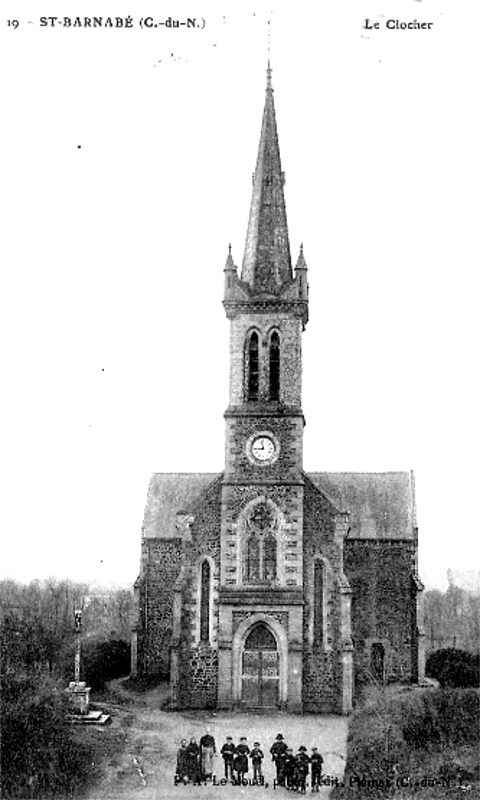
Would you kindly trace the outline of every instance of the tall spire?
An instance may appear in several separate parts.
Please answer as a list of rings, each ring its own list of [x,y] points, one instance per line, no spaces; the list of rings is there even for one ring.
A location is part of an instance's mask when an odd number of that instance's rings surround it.
[[[283,189],[284,183],[284,173],[282,173],[274,104],[270,62],[268,61],[266,94],[256,168],[253,177],[253,189],[242,269],[241,278],[255,292],[277,293],[293,278]]]

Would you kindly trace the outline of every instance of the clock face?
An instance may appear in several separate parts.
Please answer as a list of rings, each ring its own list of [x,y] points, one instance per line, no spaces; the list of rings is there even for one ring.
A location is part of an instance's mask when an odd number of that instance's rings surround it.
[[[253,440],[251,447],[251,452],[253,456],[257,461],[264,462],[271,461],[275,454],[275,443],[271,438],[265,435],[260,435]]]

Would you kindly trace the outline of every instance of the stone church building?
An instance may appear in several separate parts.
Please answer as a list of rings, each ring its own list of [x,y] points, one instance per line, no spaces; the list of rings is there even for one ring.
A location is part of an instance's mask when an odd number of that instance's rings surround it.
[[[357,687],[368,681],[416,681],[422,676],[421,583],[417,574],[417,534],[413,480],[410,473],[307,473],[303,471],[302,450],[305,421],[302,410],[302,335],[308,320],[307,267],[302,248],[292,270],[271,74],[269,68],[261,132],[242,267],[239,272],[229,251],[224,270],[224,308],[230,323],[229,405],[224,414],[226,426],[225,463],[221,474],[154,474],[150,483],[142,533],[140,574],[135,585],[138,615],[133,637],[133,670],[139,675],[170,675],[172,707],[261,709],[278,708],[294,712],[349,713]]]

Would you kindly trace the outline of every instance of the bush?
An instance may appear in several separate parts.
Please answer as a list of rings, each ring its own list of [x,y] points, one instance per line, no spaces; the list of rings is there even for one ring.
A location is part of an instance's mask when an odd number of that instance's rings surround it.
[[[82,647],[82,660],[83,672],[82,679],[94,690],[101,690],[107,681],[128,675],[130,671],[130,645],[122,641],[113,640],[105,641],[96,641],[90,640]]]
[[[401,703],[396,711],[405,741],[409,747],[419,748],[440,745],[454,745],[458,743],[478,743],[479,737],[480,695],[474,690],[439,689],[434,691],[429,690],[409,697],[407,702]]]
[[[455,748],[469,746],[477,749],[480,739],[480,695],[476,689],[455,689],[413,690],[403,693],[396,693],[387,689],[367,693],[363,706],[357,709],[350,724],[347,746],[347,759],[344,789],[333,790],[332,798],[360,798],[385,797],[387,779],[392,777],[394,764],[402,775],[411,775],[416,758],[421,764],[430,756],[437,758],[435,754],[454,753]]]
[[[130,645],[123,641],[107,639],[102,636],[98,636],[82,641],[81,650],[80,680],[85,682],[95,691],[100,691],[104,688],[105,682],[129,675],[130,671]],[[75,646],[74,644],[64,650],[61,661],[61,674],[64,679],[69,682],[74,680],[74,662]]]
[[[96,777],[94,752],[92,747],[74,739],[74,734],[67,720],[68,702],[64,689],[48,680],[8,673],[1,676],[2,715],[1,796],[7,798],[22,797],[39,798],[60,796],[70,797],[90,784]]]
[[[410,696],[407,701],[399,707],[397,712],[401,723],[403,736],[408,746],[416,749],[438,745],[445,739],[449,737],[449,720],[444,715],[450,698],[447,698],[447,703],[444,702],[442,690],[423,692]]]
[[[461,650],[453,648],[448,648],[435,651],[428,656],[426,664],[426,675],[439,681],[441,687],[456,687],[461,688],[476,687],[480,687],[480,656]]]

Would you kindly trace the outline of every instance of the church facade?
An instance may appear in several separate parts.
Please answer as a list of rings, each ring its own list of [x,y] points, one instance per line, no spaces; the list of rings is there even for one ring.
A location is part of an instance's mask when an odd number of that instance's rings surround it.
[[[369,681],[417,681],[422,675],[421,583],[417,573],[417,536],[413,476],[409,473],[304,473],[302,449],[305,422],[302,410],[302,336],[308,321],[307,267],[302,248],[292,269],[271,75],[269,69],[259,147],[242,268],[237,270],[230,250],[224,268],[224,307],[230,323],[229,405],[225,412],[226,436],[224,470],[219,474],[156,474],[151,478],[142,533],[140,574],[135,585],[138,613],[133,639],[132,666],[137,675],[169,675],[173,708],[283,709],[294,712],[349,713],[357,687]]]

